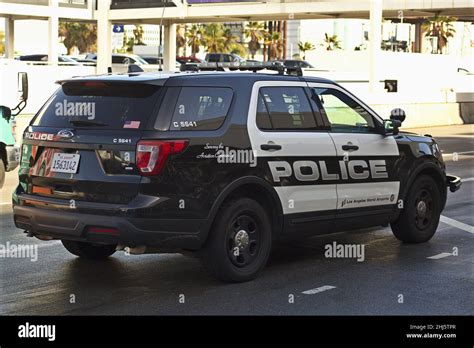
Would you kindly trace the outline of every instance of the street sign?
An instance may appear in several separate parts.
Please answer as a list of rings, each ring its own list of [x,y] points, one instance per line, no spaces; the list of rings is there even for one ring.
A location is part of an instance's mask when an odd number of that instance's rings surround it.
[[[124,25],[113,25],[112,42],[112,49],[118,49],[122,48],[125,35],[124,29]]]
[[[124,33],[124,25],[114,25],[113,28],[113,33]]]

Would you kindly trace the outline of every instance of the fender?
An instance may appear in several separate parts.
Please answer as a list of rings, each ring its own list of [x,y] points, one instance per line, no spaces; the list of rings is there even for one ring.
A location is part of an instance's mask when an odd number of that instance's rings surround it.
[[[261,178],[254,176],[244,176],[232,182],[225,187],[219,195],[213,204],[207,219],[207,223],[205,227],[202,231],[203,235],[203,240],[206,240],[213,222],[220,208],[226,199],[239,188],[245,185],[252,184],[259,185],[269,193],[277,213],[277,230],[273,232],[277,235],[283,230],[283,211],[279,197],[275,190],[268,182]]]
[[[446,202],[447,198],[447,194],[446,177],[444,172],[439,161],[434,157],[423,157],[418,161],[419,163],[413,171],[412,170],[406,181],[400,190],[399,198],[405,200],[407,194],[409,189],[412,185],[415,180],[422,171],[427,170],[433,171],[437,174],[437,178],[433,178],[438,182],[439,181],[446,189],[441,191],[442,199],[442,208],[444,209]]]

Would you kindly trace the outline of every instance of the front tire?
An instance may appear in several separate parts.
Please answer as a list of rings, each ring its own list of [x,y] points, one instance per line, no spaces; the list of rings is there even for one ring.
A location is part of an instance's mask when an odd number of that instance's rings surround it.
[[[206,267],[217,279],[227,282],[245,282],[256,278],[266,264],[271,250],[272,240],[271,224],[266,211],[258,202],[248,198],[239,198],[230,201],[221,208],[217,216],[202,252],[202,258]]]
[[[116,249],[116,245],[106,245],[83,242],[66,240],[62,240],[63,246],[71,253],[84,259],[101,260],[105,259],[115,253]]]
[[[410,188],[406,201],[404,203],[404,208],[399,217],[391,226],[393,232],[396,238],[405,243],[421,243],[429,241],[433,236],[437,229],[439,222],[441,211],[441,195],[438,186],[432,177],[423,175],[416,179]]]

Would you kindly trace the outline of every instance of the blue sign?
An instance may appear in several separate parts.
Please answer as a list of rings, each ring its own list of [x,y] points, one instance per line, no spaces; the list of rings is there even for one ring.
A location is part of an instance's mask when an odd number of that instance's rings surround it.
[[[113,33],[123,33],[124,31],[124,25],[114,25],[113,28]]]

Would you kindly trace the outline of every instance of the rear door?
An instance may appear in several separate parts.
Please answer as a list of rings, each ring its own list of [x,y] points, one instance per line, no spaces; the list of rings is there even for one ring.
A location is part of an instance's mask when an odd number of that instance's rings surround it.
[[[398,146],[393,136],[382,135],[383,123],[375,113],[344,89],[336,85],[326,84],[308,83],[321,106],[322,114],[330,129],[330,135],[336,147],[340,170],[340,179],[337,185],[338,202],[337,203],[338,217],[344,217],[350,215],[376,214],[379,209],[381,213],[386,209],[391,209],[397,202],[399,191],[399,179],[394,176],[394,166],[399,154]]]
[[[137,195],[141,177],[136,167],[135,158],[136,145],[149,118],[156,114],[161,86],[132,83],[92,81],[65,83],[40,111],[25,132],[22,153],[20,172],[20,183],[26,193],[54,198],[101,203],[128,203]]]
[[[271,182],[279,196],[285,216],[291,225],[314,221],[323,214],[329,222],[334,216],[337,202],[336,189],[336,183],[327,179],[327,173],[330,169],[326,167],[327,163],[337,155],[332,139],[326,130],[321,130],[318,121],[315,117],[306,82],[261,81],[254,84],[248,119],[248,127],[252,148],[257,158],[258,167],[264,169],[264,176]],[[312,228],[311,233],[317,232]]]

